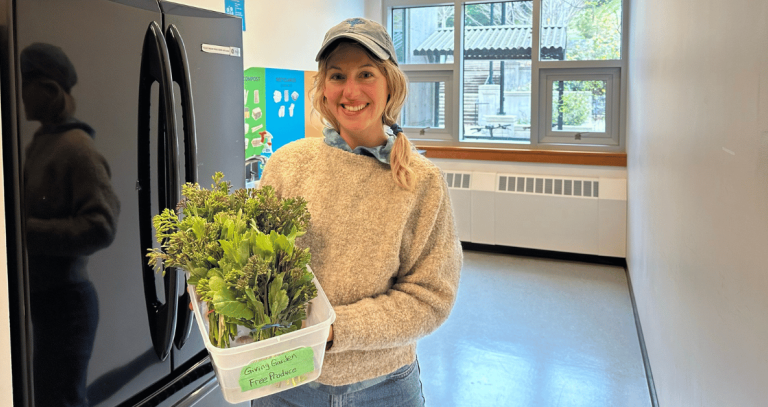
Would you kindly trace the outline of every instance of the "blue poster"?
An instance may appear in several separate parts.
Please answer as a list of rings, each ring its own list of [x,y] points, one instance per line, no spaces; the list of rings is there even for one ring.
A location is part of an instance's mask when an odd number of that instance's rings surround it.
[[[225,0],[225,13],[236,16],[242,18],[242,31],[246,31],[245,15],[244,10],[244,6],[245,0]]]
[[[305,113],[304,84],[304,71],[265,68],[266,81],[265,86],[266,112],[266,120],[269,136],[271,136],[271,150],[273,151],[288,143],[305,137]],[[262,155],[266,154],[265,150]]]

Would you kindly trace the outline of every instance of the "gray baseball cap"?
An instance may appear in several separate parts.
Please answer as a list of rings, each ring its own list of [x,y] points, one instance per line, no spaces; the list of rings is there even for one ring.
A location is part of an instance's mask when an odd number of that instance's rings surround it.
[[[391,59],[397,65],[398,63],[392,39],[382,25],[374,21],[363,18],[350,18],[331,28],[326,34],[322,45],[316,57],[317,62],[329,46],[339,39],[346,38],[353,40],[359,43],[369,50],[375,55],[383,60]]]

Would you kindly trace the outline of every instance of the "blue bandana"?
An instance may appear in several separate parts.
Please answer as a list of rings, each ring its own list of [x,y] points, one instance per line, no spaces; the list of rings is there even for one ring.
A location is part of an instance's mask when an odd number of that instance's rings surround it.
[[[375,158],[381,162],[386,164],[390,164],[390,155],[396,139],[396,136],[388,126],[382,126],[387,136],[387,142],[383,145],[372,147],[358,146],[353,150],[340,135],[340,134],[333,129],[327,127],[323,129],[324,140],[327,145],[334,147],[359,155],[366,155]]]

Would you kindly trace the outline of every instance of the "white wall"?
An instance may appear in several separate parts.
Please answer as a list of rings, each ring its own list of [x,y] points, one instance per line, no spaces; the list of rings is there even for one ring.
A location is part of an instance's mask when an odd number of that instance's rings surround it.
[[[379,22],[383,22],[382,11],[382,0],[365,0],[365,17]]]
[[[11,360],[10,329],[7,270],[5,217],[0,218],[0,405],[9,407],[13,406],[12,395],[12,377]],[[5,214],[3,190],[0,190],[0,213]],[[3,169],[0,165],[0,179],[3,179]],[[0,158],[2,155],[2,149],[0,145]],[[0,21],[5,19],[0,16]]]
[[[280,1],[245,1],[245,10],[246,30],[243,34],[243,56],[244,68],[263,67],[313,71],[317,69],[317,64],[314,59],[321,45],[326,31],[346,18],[357,17],[370,17],[365,13],[372,7],[366,7],[367,0],[284,0]],[[175,0],[179,3],[224,12],[224,0]]]
[[[765,254],[768,247],[768,3],[764,0],[716,0],[684,1],[647,0],[631,2],[628,149],[629,199],[628,262],[660,406],[763,406],[768,398],[768,267]]]
[[[6,248],[5,229],[5,216],[0,217],[0,405],[13,407],[12,394],[12,371],[11,358],[9,309]],[[0,213],[5,214],[4,201],[4,192],[0,189]],[[5,8],[0,8],[0,21],[5,21],[6,17],[6,12]],[[3,178],[2,166],[0,166],[0,179]],[[2,149],[0,145],[0,157],[2,157]]]

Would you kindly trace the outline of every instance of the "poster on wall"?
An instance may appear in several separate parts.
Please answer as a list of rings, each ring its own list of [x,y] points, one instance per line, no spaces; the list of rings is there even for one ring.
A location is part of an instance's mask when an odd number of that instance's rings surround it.
[[[225,10],[226,14],[233,15],[242,18],[242,31],[246,31],[246,27],[244,7],[245,0],[224,0],[225,4]]]
[[[267,135],[266,120],[265,79],[264,73],[265,68],[250,68],[244,71],[244,121],[245,143],[245,157],[247,158],[261,155],[265,145],[264,141]]]
[[[276,149],[291,142],[305,137],[305,72],[301,71],[255,67],[244,70],[244,106],[245,156],[248,161],[259,165],[251,170],[255,178],[259,178],[265,162]]]

